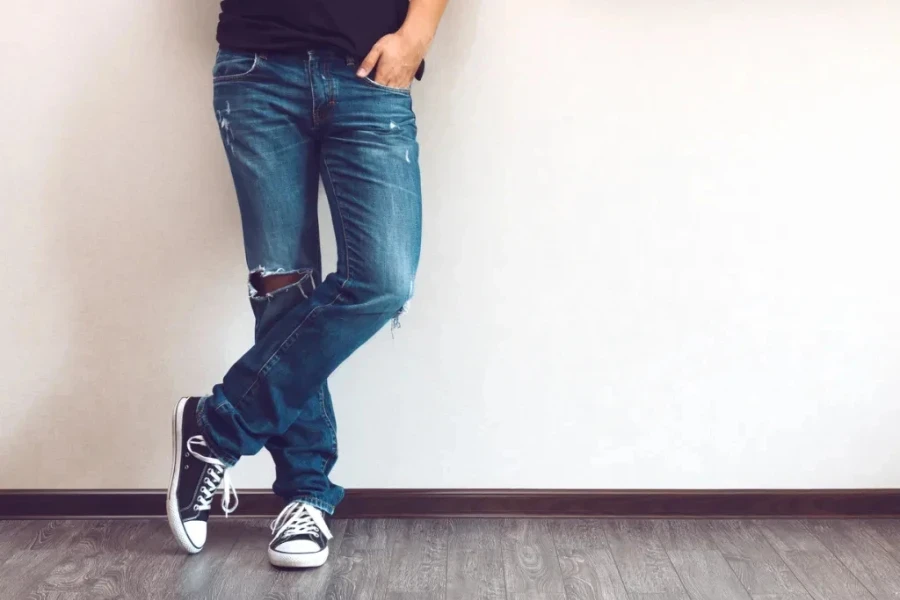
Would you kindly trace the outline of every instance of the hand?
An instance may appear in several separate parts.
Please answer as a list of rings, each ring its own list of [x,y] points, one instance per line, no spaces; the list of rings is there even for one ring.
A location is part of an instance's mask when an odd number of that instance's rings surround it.
[[[396,33],[385,36],[378,41],[364,60],[358,70],[357,75],[361,77],[367,77],[377,65],[376,77],[375,81],[382,85],[395,88],[406,88],[410,86],[423,59],[429,43],[421,37],[402,30]]]

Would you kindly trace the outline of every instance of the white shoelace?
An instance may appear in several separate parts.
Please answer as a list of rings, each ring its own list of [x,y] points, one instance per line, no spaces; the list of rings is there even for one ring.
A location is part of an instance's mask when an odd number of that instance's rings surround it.
[[[298,500],[287,505],[270,525],[274,538],[285,536],[308,534],[318,538],[320,533],[328,540],[332,539],[332,535],[319,510]]]
[[[223,488],[222,509],[226,516],[230,515],[238,506],[238,494],[232,483],[228,468],[219,460],[201,453],[194,449],[194,445],[209,449],[204,439],[200,435],[188,438],[187,445],[188,452],[197,459],[215,468],[207,470],[209,476],[204,476],[200,491],[200,495],[194,507],[195,510],[209,510],[215,493],[221,482]],[[235,502],[231,505],[232,494]]]

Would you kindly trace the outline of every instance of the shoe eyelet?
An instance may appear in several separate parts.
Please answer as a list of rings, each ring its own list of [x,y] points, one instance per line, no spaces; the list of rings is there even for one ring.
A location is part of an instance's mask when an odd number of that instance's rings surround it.
[[[185,465],[184,468],[186,470],[188,470],[189,469],[189,465]]]
[[[194,510],[197,511],[200,509],[199,505],[196,505],[196,503],[193,507]]]

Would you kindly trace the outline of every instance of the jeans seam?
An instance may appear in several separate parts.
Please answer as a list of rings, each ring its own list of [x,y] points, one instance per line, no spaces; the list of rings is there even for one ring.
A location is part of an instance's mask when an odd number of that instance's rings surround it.
[[[332,190],[337,207],[337,211],[340,218],[343,244],[344,248],[344,254],[347,266],[347,280],[352,279],[352,272],[351,257],[349,252],[349,248],[344,217],[337,185],[329,167],[327,157],[323,153],[322,158],[322,162],[325,168],[330,186]]]
[[[198,406],[197,415],[197,423],[203,435],[204,440],[214,456],[223,462],[229,467],[233,466],[238,463],[238,458],[234,457],[229,453],[220,448],[213,438],[209,433],[210,427],[208,419],[206,415],[206,410],[216,410],[225,407],[225,402],[221,403],[217,406],[209,404],[212,397],[207,397],[202,400]],[[224,410],[231,410],[228,407]]]
[[[331,430],[333,434],[336,433],[334,425],[328,415],[325,404],[325,400],[324,387],[319,390],[320,407],[323,415]]]
[[[342,284],[339,290],[331,301],[326,304],[315,307],[309,313],[273,353],[265,362],[261,368],[257,373],[254,381],[244,393],[238,402],[241,406],[252,391],[256,388],[263,376],[269,372],[274,365],[273,361],[285,351],[291,347],[296,340],[297,334],[305,324],[316,312],[333,305],[341,298],[340,292],[350,279],[345,279]]]

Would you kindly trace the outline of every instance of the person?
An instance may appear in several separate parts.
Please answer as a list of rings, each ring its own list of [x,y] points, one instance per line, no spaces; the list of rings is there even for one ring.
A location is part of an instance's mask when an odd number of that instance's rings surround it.
[[[239,458],[268,448],[277,469],[273,490],[286,504],[273,524],[268,559],[278,567],[317,567],[327,560],[330,518],[345,492],[328,478],[337,458],[335,419],[326,378],[346,359],[381,328],[403,312],[412,294],[421,242],[421,193],[416,120],[409,91],[414,79],[423,77],[425,56],[448,0],[223,0],[216,39],[220,45],[213,71],[215,114],[237,193],[249,276],[249,296],[255,319],[255,342],[207,396],[181,398],[173,418],[174,459],[167,501],[168,522],[180,546],[189,553],[200,552],[206,541],[209,514],[215,492],[223,486],[222,509],[229,515],[239,501],[228,474]],[[337,244],[337,270],[323,279],[316,204],[320,177],[327,196]]]

